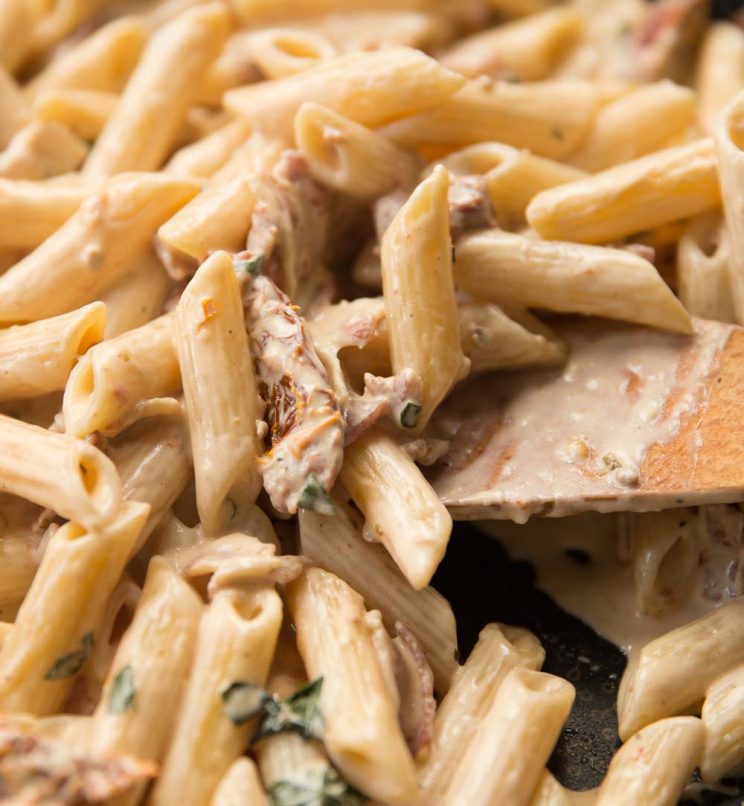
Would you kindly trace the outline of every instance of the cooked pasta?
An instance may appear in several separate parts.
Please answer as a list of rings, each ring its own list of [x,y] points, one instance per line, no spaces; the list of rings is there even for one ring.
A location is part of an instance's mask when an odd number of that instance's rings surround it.
[[[739,464],[740,434],[729,430],[741,403],[738,377],[722,393],[715,381],[741,371],[744,313],[744,41],[740,20],[708,21],[700,0],[171,0],[0,0],[0,802],[142,806],[462,806],[674,806],[695,772],[711,787],[744,765],[744,496],[734,484],[702,506],[669,496],[649,513],[644,460],[671,445],[695,455],[690,488],[712,455]],[[573,712],[588,708],[582,677],[597,671],[576,647],[576,669],[560,677],[567,639],[528,611],[524,626],[501,623],[534,603],[495,599],[491,624],[471,576],[453,565],[458,595],[445,599],[439,567],[475,550],[459,538],[456,517],[520,518],[537,507],[554,518],[494,527],[510,555],[535,559],[540,586],[631,652],[622,680],[616,669],[618,745],[585,794],[572,791],[565,751],[598,738]],[[534,491],[563,482],[563,467],[582,476],[575,509],[603,511],[621,487],[628,512],[567,519]],[[453,502],[441,479],[472,467],[483,469],[472,508]],[[700,410],[716,403],[716,434],[695,431]],[[624,449],[639,429],[652,435],[639,457]],[[548,442],[561,458],[557,470],[539,446]],[[601,370],[625,362],[608,382]],[[595,449],[598,432],[613,450]]]

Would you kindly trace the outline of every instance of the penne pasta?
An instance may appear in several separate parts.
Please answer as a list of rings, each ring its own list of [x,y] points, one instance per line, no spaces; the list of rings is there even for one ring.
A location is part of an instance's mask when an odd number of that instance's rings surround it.
[[[117,95],[96,90],[84,89],[58,89],[45,91],[37,95],[33,103],[34,114],[41,120],[60,123],[85,140],[92,141],[98,137],[117,107],[118,101]]]
[[[21,89],[7,69],[0,64],[0,149],[4,149],[12,139],[15,134],[28,122],[29,111]]]
[[[408,581],[416,591],[427,586],[446,548],[452,528],[452,519],[409,455],[390,436],[371,428],[346,448],[340,478],[351,497],[364,514],[366,531],[382,542]]]
[[[441,802],[453,775],[467,757],[478,727],[482,723],[507,675],[514,669],[539,670],[546,655],[538,640],[526,630],[489,624],[481,632],[478,640],[464,666],[460,668],[438,710],[435,720],[431,754],[422,767],[420,777],[421,802]]]
[[[0,322],[32,321],[71,310],[93,299],[99,291],[113,284],[126,270],[130,258],[143,251],[157,227],[197,192],[197,187],[188,181],[143,174],[128,174],[114,180],[102,189],[92,192],[68,221],[35,250],[0,277]]]
[[[128,423],[131,414],[151,400],[178,391],[181,383],[174,329],[173,315],[164,315],[146,324],[101,343],[95,351],[89,351],[76,367],[66,387],[63,408],[66,432],[82,438],[96,431],[115,433]],[[123,388],[128,389],[125,396],[118,391]]]
[[[342,580],[318,568],[309,568],[287,588],[288,603],[297,633],[298,646],[310,680],[324,678],[318,705],[323,719],[325,744],[330,757],[347,781],[369,796],[393,804],[410,802],[416,791],[416,775],[413,760],[403,738],[397,716],[397,705],[390,696],[376,654],[371,633],[366,621],[363,600]],[[337,641],[340,632],[346,637],[343,643]]]
[[[435,148],[438,156],[464,146],[492,140],[497,136],[499,141],[516,147],[525,148],[540,156],[561,159],[570,153],[586,135],[594,118],[599,100],[596,90],[588,83],[563,81],[559,82],[533,82],[522,85],[503,81],[491,82],[478,80],[468,82],[459,92],[450,95],[430,111],[414,114],[383,129],[385,135],[404,148]]]
[[[37,247],[67,221],[79,208],[92,189],[85,185],[58,185],[46,182],[6,179],[0,179],[0,246],[4,249],[31,250]]]
[[[197,141],[181,148],[173,155],[164,168],[165,172],[177,176],[202,180],[208,180],[227,163],[235,149],[248,139],[251,129],[249,122],[242,118],[238,118]]]
[[[744,118],[744,92],[742,92],[723,110],[716,131],[715,140],[720,172],[721,191],[730,245],[728,264],[728,277],[736,323],[744,323],[744,256],[741,251],[744,246],[744,223],[741,219],[744,207],[739,189],[739,182],[744,173],[744,129],[742,125]]]
[[[88,152],[87,144],[67,127],[59,123],[34,120],[16,132],[4,151],[0,155],[0,177],[15,179],[42,180],[76,170],[84,160]]]
[[[717,781],[735,771],[744,759],[744,746],[742,742],[742,722],[741,715],[744,708],[742,678],[744,667],[739,665],[717,678],[707,690],[702,710],[702,722],[705,733],[704,746],[700,760],[700,774],[704,781]]]
[[[639,256],[624,250],[553,241],[544,241],[495,229],[465,236],[458,241],[456,249],[455,278],[458,286],[479,299],[497,303],[507,301],[524,306],[610,317],[684,333],[692,332],[692,321],[682,305],[664,282],[653,265]]]
[[[469,746],[468,753],[454,770],[440,802],[444,804],[466,803],[487,805],[493,803],[529,803],[571,708],[575,695],[574,687],[562,678],[525,668],[517,668],[509,671],[500,685]]]
[[[0,650],[0,703],[4,711],[23,711],[40,715],[55,713],[63,704],[70,691],[76,675],[91,654],[106,602],[124,568],[127,558],[148,513],[147,505],[131,503],[124,506],[119,514],[100,531],[89,532],[72,521],[62,527],[52,536],[39,569],[20,609],[13,629],[5,639]],[[66,584],[69,579],[76,580],[72,588]]]
[[[337,55],[337,48],[324,36],[318,32],[288,28],[271,28],[249,34],[244,44],[245,48],[250,51],[251,57],[263,75],[270,80],[282,78],[300,73]]]
[[[393,48],[375,53],[355,53],[336,57],[300,74],[267,83],[262,83],[229,91],[225,96],[225,105],[230,110],[247,117],[258,131],[290,140],[293,134],[291,122],[302,103],[310,101],[323,105],[356,122],[371,127],[379,126],[403,115],[410,115],[436,105],[460,88],[464,80],[420,52],[404,48]]]
[[[662,81],[637,88],[620,96],[600,109],[586,138],[568,157],[570,163],[581,169],[595,172],[636,159],[682,140],[687,132],[694,125],[696,97],[692,91],[668,81]]]
[[[708,134],[714,134],[724,108],[744,87],[744,32],[734,24],[720,21],[711,25],[705,37],[698,60],[695,82],[703,126]]]
[[[201,520],[207,532],[217,532],[227,517],[222,510],[232,503],[230,496],[234,496],[245,505],[252,505],[261,488],[261,477],[258,466],[258,457],[261,452],[256,433],[256,424],[261,412],[243,311],[240,289],[231,258],[226,252],[216,252],[203,263],[185,290],[176,309],[176,342],[195,467],[197,505]],[[235,386],[224,383],[229,378],[235,379]]]
[[[389,335],[393,370],[396,374],[408,368],[413,370],[421,380],[423,387],[421,400],[408,401],[401,414],[401,425],[421,429],[453,385],[467,373],[468,362],[461,351],[457,308],[452,271],[452,246],[450,236],[448,201],[449,176],[446,170],[440,167],[414,191],[383,236],[381,249],[383,290]]]
[[[125,753],[158,762],[164,757],[187,681],[194,653],[202,606],[199,597],[165,560],[155,557],[150,563],[144,587],[133,620],[117,649],[97,707],[91,721],[89,742],[92,751],[106,755]],[[121,801],[120,806],[137,802],[136,792],[131,792]]]
[[[30,425],[4,415],[0,415],[0,491],[20,496],[41,506],[50,508],[62,516],[78,523],[84,528],[99,528],[105,526],[119,509],[121,500],[120,482],[112,462],[99,450],[90,444],[67,435],[55,433],[34,425]]]
[[[138,61],[147,39],[147,30],[141,19],[130,15],[114,20],[58,55],[26,85],[25,91],[30,100],[45,92],[55,90],[90,90],[111,93],[120,93]]]
[[[409,626],[421,644],[433,672],[436,689],[442,694],[446,693],[457,669],[457,640],[454,617],[448,602],[431,587],[416,591],[411,588],[385,550],[364,539],[358,528],[343,516],[333,518],[304,510],[300,514],[300,545],[301,553],[326,570],[345,580],[361,595],[368,606],[381,612],[386,626],[391,632],[398,620]]]
[[[711,140],[700,140],[689,144],[667,149],[606,170],[590,177],[541,192],[530,203],[527,210],[527,220],[540,236],[547,239],[565,239],[594,244],[612,241],[718,207],[721,199],[715,150]]]
[[[475,78],[482,75],[499,78],[533,81],[548,78],[564,57],[576,44],[582,31],[582,17],[569,7],[563,6],[525,17],[467,37],[445,51],[440,58],[445,66],[470,78]]]
[[[64,389],[68,377],[79,358],[92,346],[103,339],[106,311],[104,303],[96,302],[66,314],[28,324],[0,330],[0,400],[33,397]]]
[[[228,34],[229,20],[225,6],[215,3],[196,7],[162,28],[149,42],[123,93],[119,104],[93,147],[84,167],[84,174],[93,177],[105,177],[124,171],[157,169],[164,163],[175,143],[178,132],[198,88],[198,81],[204,70],[216,57]]]
[[[248,802],[254,806],[269,806],[263,786],[255,764],[249,757],[242,757],[234,762],[222,779],[210,802],[210,806],[243,806]]]
[[[154,806],[177,803],[196,806],[209,802],[223,777],[242,753],[255,725],[253,720],[242,718],[230,710],[230,698],[236,687],[252,684],[262,686],[265,682],[274,652],[282,618],[282,603],[275,591],[265,587],[256,587],[248,591],[220,590],[202,617],[197,637],[194,666],[183,699],[173,740],[164,761],[160,776],[149,800]]]
[[[419,162],[411,155],[398,148],[383,137],[361,125],[347,119],[328,108],[312,103],[306,103],[301,106],[295,117],[295,138],[299,151],[305,158],[314,179],[340,192],[368,200],[378,198],[396,187],[406,187],[411,184],[420,168]]]
[[[737,599],[653,640],[632,657],[623,677],[618,697],[619,737],[626,739],[641,728],[657,720],[699,708],[710,685],[720,676],[742,663],[744,656],[744,643],[738,639],[737,625],[744,605],[744,599]]]
[[[675,806],[681,797],[691,775],[698,763],[702,752],[704,731],[700,720],[693,717],[677,717],[656,722],[646,727],[628,739],[613,757],[606,775],[597,793],[596,806],[613,806],[620,803],[652,803],[661,806]]]
[[[677,276],[679,297],[692,316],[726,322],[734,322],[735,316],[731,295],[729,278],[730,242],[725,225],[718,212],[711,212],[691,220],[680,238],[677,250]]]
[[[524,224],[526,210],[533,197],[544,190],[584,178],[586,174],[578,169],[556,161],[537,156],[525,149],[521,150],[502,143],[490,142],[466,147],[449,155],[442,160],[442,164],[455,174],[484,174],[486,190],[498,221],[506,228]]]

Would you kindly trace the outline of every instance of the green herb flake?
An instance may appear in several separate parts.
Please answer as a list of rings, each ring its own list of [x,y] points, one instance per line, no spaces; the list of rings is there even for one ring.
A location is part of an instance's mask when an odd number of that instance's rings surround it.
[[[274,700],[266,691],[252,683],[243,681],[235,681],[222,691],[221,696],[223,703],[223,711],[233,723],[238,726],[257,716],[265,710],[267,703]]]
[[[257,739],[285,732],[296,732],[304,739],[317,738],[322,737],[322,720],[319,709],[319,699],[324,678],[320,677],[306,684],[285,700],[281,701],[271,697],[265,704],[265,716],[257,733]]]
[[[340,778],[335,768],[329,766],[324,771],[319,770],[313,774],[307,776],[305,781],[282,780],[271,785],[268,790],[268,794],[273,806],[360,806],[368,799]]]
[[[612,471],[620,468],[623,466],[621,461],[614,453],[608,453],[602,456],[602,461],[606,467],[608,471]]]
[[[245,274],[255,278],[261,275],[265,261],[265,257],[263,254],[259,254],[247,259],[234,260],[234,268],[237,274]]]
[[[402,409],[400,417],[400,426],[407,428],[413,428],[417,425],[418,416],[421,410],[422,406],[409,400]]]
[[[550,133],[554,139],[559,140],[557,141],[563,142],[565,138],[564,133],[560,128],[551,128]]]
[[[131,665],[126,665],[117,673],[113,680],[109,694],[108,705],[108,712],[118,714],[123,713],[129,710],[135,710],[136,702],[136,691],[133,671]]]
[[[94,644],[94,637],[92,631],[83,635],[80,648],[60,657],[49,669],[46,673],[44,679],[50,681],[57,681],[74,675],[78,673],[90,655]]]
[[[314,474],[310,474],[300,494],[297,504],[299,508],[317,512],[317,513],[329,516],[333,516],[337,513],[332,500],[326,490]]]

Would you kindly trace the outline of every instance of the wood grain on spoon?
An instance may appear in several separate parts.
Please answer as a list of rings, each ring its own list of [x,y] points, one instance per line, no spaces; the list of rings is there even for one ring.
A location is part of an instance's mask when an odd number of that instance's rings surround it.
[[[434,424],[453,439],[447,456],[430,471],[430,480],[456,518],[508,518],[521,522],[531,515],[561,516],[583,511],[650,510],[693,504],[744,501],[744,333],[744,329],[698,320],[694,337],[684,337],[644,328],[590,320],[564,320],[556,329],[572,348],[569,363],[564,369],[475,377],[452,395]]]

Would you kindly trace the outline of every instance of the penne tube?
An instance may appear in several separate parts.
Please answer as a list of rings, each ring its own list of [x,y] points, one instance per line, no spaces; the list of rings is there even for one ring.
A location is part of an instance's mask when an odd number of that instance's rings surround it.
[[[203,138],[180,149],[173,155],[164,168],[165,172],[172,175],[199,180],[206,180],[210,178],[227,163],[235,149],[246,141],[251,131],[250,123],[242,118],[237,118]]]
[[[532,15],[474,34],[459,41],[440,56],[440,60],[444,66],[472,79],[482,75],[522,81],[533,81],[547,78],[570,50],[575,46],[582,31],[582,17],[569,7],[563,6]]]
[[[174,735],[149,802],[154,806],[167,806],[177,803],[187,806],[201,806],[210,800],[224,775],[243,752],[255,725],[255,720],[242,718],[230,710],[230,694],[246,684],[264,686],[274,653],[282,618],[282,602],[273,588],[255,587],[246,591],[220,590],[202,617],[198,632],[194,665],[184,696]]]
[[[50,181],[45,182],[9,179],[0,179],[0,247],[4,248],[30,251],[38,246],[64,224],[79,208],[86,197],[91,192],[91,188],[85,185],[57,185]]]
[[[416,773],[413,760],[403,738],[397,715],[397,704],[390,695],[377,655],[362,598],[339,578],[320,569],[311,567],[287,587],[287,600],[297,634],[298,645],[309,679],[323,678],[319,706],[324,726],[324,742],[329,756],[344,778],[367,796],[392,804],[410,803],[416,793]]]
[[[121,97],[119,104],[95,144],[84,167],[84,173],[89,176],[108,176],[128,170],[156,170],[163,164],[175,144],[179,129],[198,90],[199,80],[207,66],[216,58],[228,34],[229,20],[227,11],[223,5],[215,3],[195,7],[162,28],[150,40]]]
[[[90,532],[72,521],[59,528],[50,540],[38,571],[18,613],[13,629],[6,637],[0,649],[0,705],[4,711],[23,711],[39,715],[56,713],[67,699],[77,674],[88,658],[94,646],[107,599],[118,581],[133,545],[148,513],[146,504],[125,504],[119,514],[100,531]],[[70,587],[69,580],[76,580]]]
[[[574,687],[567,681],[555,676],[525,668],[514,668],[507,673],[469,744],[468,751],[455,769],[439,803],[450,805],[465,803],[486,806],[493,803],[528,804],[539,782],[546,764],[572,706],[575,695]]]
[[[650,262],[625,250],[553,241],[543,241],[498,230],[490,230],[462,237],[458,242],[455,269],[457,286],[479,299],[497,303],[504,302],[516,305],[615,318],[684,333],[693,332],[692,319]]]
[[[699,763],[703,747],[704,733],[702,722],[694,717],[677,717],[656,722],[646,727],[631,737],[615,754],[597,794],[596,806],[616,806],[627,803],[647,803],[656,806],[675,806],[681,798],[693,771]]]
[[[105,305],[100,302],[95,302],[69,313],[25,325],[16,326],[0,330],[0,400],[34,397],[64,389],[68,377],[78,359],[93,345],[101,341],[103,337],[106,313]]]
[[[300,73],[338,55],[337,47],[319,32],[290,28],[270,28],[248,34],[243,45],[250,53],[252,59],[266,79],[271,80],[282,78]]]
[[[735,24],[723,21],[717,21],[710,26],[705,36],[698,60],[695,81],[703,127],[708,134],[714,134],[724,108],[744,87],[744,32]]]
[[[715,151],[712,140],[701,140],[661,151],[604,171],[587,178],[541,192],[531,202],[527,210],[527,221],[545,239],[567,239],[587,243],[605,243],[703,212],[720,205],[721,196]]]
[[[312,103],[302,104],[295,118],[295,140],[299,150],[306,160],[313,178],[337,191],[366,200],[376,199],[397,187],[407,187],[413,182],[421,167],[418,160],[373,131],[342,116],[328,108]]]
[[[544,190],[584,178],[586,173],[578,169],[553,160],[537,156],[525,149],[518,149],[502,143],[490,142],[469,146],[444,158],[441,163],[454,174],[484,174],[487,194],[499,222],[506,228],[524,223],[526,210],[533,197]]]
[[[25,126],[16,133],[4,151],[0,153],[0,177],[12,179],[42,180],[77,170],[89,152],[86,143],[68,128],[60,123],[35,120]]]
[[[194,460],[197,505],[201,521],[207,533],[217,532],[224,524],[226,517],[223,508],[232,494],[247,505],[254,502],[262,486],[257,457],[263,452],[256,435],[256,422],[262,415],[244,316],[240,288],[231,257],[225,252],[216,252],[203,263],[181,296],[175,315],[175,335]]]
[[[40,93],[33,102],[33,111],[40,120],[61,123],[85,140],[92,141],[97,138],[116,108],[118,101],[118,96],[112,93],[86,89],[54,89]]]
[[[89,744],[92,752],[105,756],[123,753],[160,763],[165,754],[192,665],[198,629],[203,606],[198,596],[164,559],[157,557],[150,561],[144,587],[133,619],[117,649],[99,701],[91,720]],[[120,806],[136,803],[144,788],[139,787],[116,802]]]
[[[150,513],[132,552],[138,552],[192,479],[192,461],[187,430],[181,416],[165,416],[151,418],[130,428],[111,445],[111,454],[121,479],[123,499],[142,502],[150,505]]]
[[[674,509],[657,512],[635,513],[629,516],[633,525],[632,536],[632,558],[637,611],[643,615],[660,616],[666,611],[680,607],[688,594],[699,566],[700,552],[695,533],[695,510]]]
[[[66,387],[63,405],[66,432],[82,438],[96,431],[116,433],[127,420],[132,411],[144,401],[165,396],[179,390],[180,378],[173,315],[165,315],[148,323],[98,345],[96,350],[90,350],[75,368]]]
[[[4,149],[15,134],[28,122],[29,111],[24,97],[21,88],[4,66],[0,62],[0,150]]]
[[[120,93],[138,61],[147,39],[147,31],[140,17],[130,16],[114,20],[62,52],[44,67],[24,88],[30,101],[43,92],[54,90],[90,90],[111,93]]]
[[[416,591],[427,586],[445,552],[452,528],[451,517],[418,468],[403,447],[384,433],[371,428],[346,448],[340,478],[354,501],[364,514],[366,530],[384,545],[408,581]]]
[[[448,200],[449,174],[440,167],[419,185],[401,209],[383,236],[381,249],[382,279],[393,369],[396,374],[411,368],[421,380],[423,387],[421,400],[408,402],[401,416],[401,425],[421,430],[433,412],[455,383],[467,374],[468,362],[462,352],[459,336],[459,324],[453,277]],[[408,411],[413,413],[409,421],[402,421]]]
[[[106,307],[106,324],[104,332],[105,339],[111,339],[146,324],[160,315],[172,284],[159,259],[153,250],[149,250],[136,256],[131,262],[131,268],[117,283],[103,291],[100,296]]]
[[[411,115],[440,103],[459,88],[464,80],[422,53],[406,48],[392,48],[377,52],[349,54],[330,59],[307,71],[272,82],[264,82],[226,92],[224,103],[229,110],[246,116],[257,130],[291,140],[294,115],[304,102],[310,101],[323,105],[356,122],[371,127],[379,126],[404,115]]]
[[[744,323],[744,232],[744,204],[740,191],[740,183],[744,175],[744,92],[742,90],[722,112],[715,136],[716,147],[720,169],[720,179],[724,210],[730,244],[728,264],[728,277],[736,323]]]
[[[738,665],[715,680],[706,692],[702,713],[702,721],[705,731],[704,746],[699,766],[702,779],[707,782],[716,782],[737,770],[744,759],[744,723],[741,718],[744,711],[744,665]]]
[[[692,91],[667,80],[643,86],[622,95],[600,109],[586,138],[568,157],[569,162],[579,168],[594,172],[633,160],[684,139],[686,133],[694,123],[696,108],[696,96]]]
[[[385,135],[404,148],[437,147],[440,151],[449,152],[461,147],[492,140],[497,136],[499,141],[516,147],[525,148],[540,156],[561,159],[571,152],[587,134],[593,120],[599,100],[597,89],[587,82],[553,81],[513,84],[504,81],[494,82],[476,80],[468,82],[462,89],[443,100],[432,110],[410,116],[383,129]]]
[[[92,192],[68,221],[35,250],[0,277],[0,322],[32,321],[68,311],[88,302],[106,287],[111,285],[125,273],[131,258],[145,248],[157,227],[195,194],[199,188],[188,181],[154,175],[130,174],[117,178],[102,189]]]
[[[632,656],[623,676],[618,696],[619,737],[626,739],[641,728],[659,719],[699,708],[708,689],[718,677],[744,662],[744,644],[738,628],[744,606],[744,599],[737,599],[653,640]]]
[[[381,612],[386,628],[392,633],[398,620],[405,623],[421,644],[434,675],[435,687],[440,694],[446,693],[457,669],[457,640],[455,620],[449,602],[430,586],[416,592],[407,582],[383,547],[364,540],[360,530],[349,520],[343,517],[332,518],[306,510],[300,510],[300,553],[328,571],[347,581],[364,599],[367,606]]]
[[[436,713],[431,753],[420,770],[420,802],[440,803],[453,775],[466,758],[478,727],[482,723],[507,675],[515,668],[534,670],[540,669],[546,655],[537,638],[525,629],[489,624],[480,633],[478,641],[466,661],[456,674],[448,691]]]
[[[29,46],[30,56],[38,56],[50,50],[90,19],[105,4],[106,0],[66,0],[65,2],[53,3],[38,17],[31,31]],[[44,4],[35,3],[37,7]],[[34,6],[33,2],[29,5]]]
[[[222,778],[210,802],[210,806],[244,806],[249,803],[253,806],[270,806],[262,782],[255,764],[252,759],[244,756],[236,760]]]
[[[557,4],[557,0],[488,0],[487,4],[491,10],[501,17],[508,18],[519,18],[544,11]]]
[[[16,495],[53,510],[61,516],[81,524],[82,528],[103,528],[119,510],[121,499],[120,482],[114,466],[110,459],[93,445],[64,434],[55,433],[0,414],[0,491]]]
[[[677,248],[677,280],[679,297],[692,316],[724,322],[734,322],[735,316],[731,295],[728,268],[731,257],[728,233],[719,212],[711,212],[691,220],[679,240]]]

